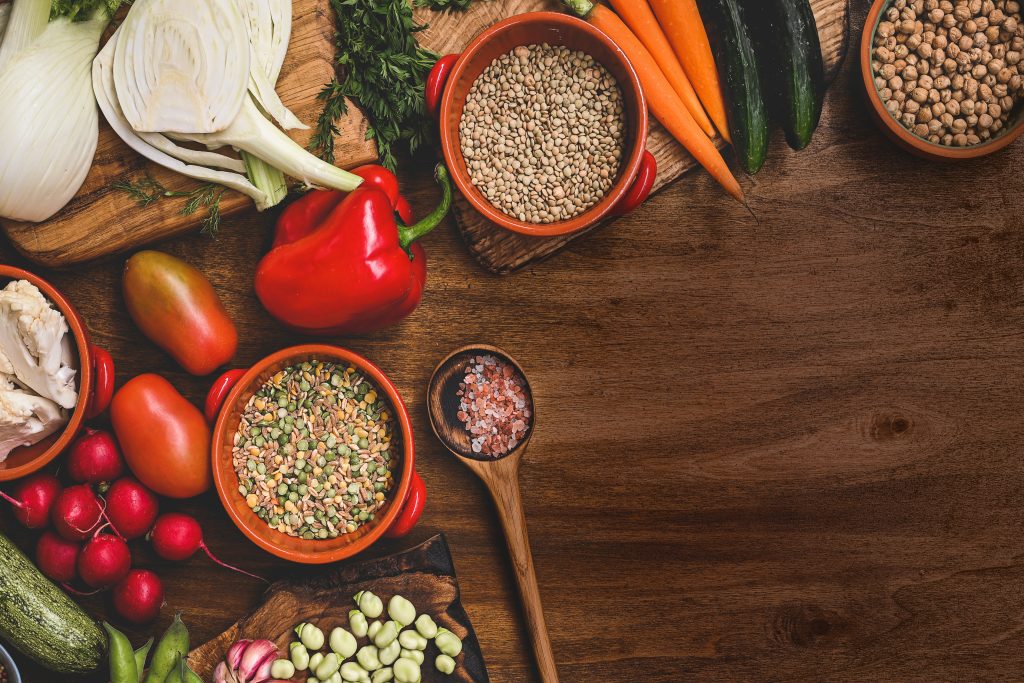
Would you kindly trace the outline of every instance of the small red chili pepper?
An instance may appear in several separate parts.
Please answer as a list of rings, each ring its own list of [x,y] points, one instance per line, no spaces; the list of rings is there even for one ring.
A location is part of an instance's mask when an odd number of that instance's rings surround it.
[[[273,247],[258,264],[255,280],[256,294],[268,312],[288,327],[310,335],[358,334],[374,331],[402,320],[420,304],[426,278],[426,254],[417,240],[438,226],[450,209],[453,188],[446,168],[439,164],[435,174],[444,194],[438,207],[415,226],[399,225],[395,213],[409,206],[401,200],[393,174],[377,167],[365,172],[366,182],[347,196],[338,192],[313,192],[295,202],[282,213]]]
[[[442,57],[437,61],[428,76],[425,86],[425,102],[427,111],[433,116],[437,116],[446,84],[453,68],[461,55],[457,54],[451,54]]]
[[[653,187],[657,177],[657,162],[653,154],[645,150],[642,156],[637,176],[630,187],[612,211],[612,216],[625,216],[633,211],[646,201]]]
[[[416,525],[423,512],[426,501],[426,488],[424,482],[417,472],[413,471],[408,495],[399,515],[384,535],[389,538],[400,538],[410,533]]]

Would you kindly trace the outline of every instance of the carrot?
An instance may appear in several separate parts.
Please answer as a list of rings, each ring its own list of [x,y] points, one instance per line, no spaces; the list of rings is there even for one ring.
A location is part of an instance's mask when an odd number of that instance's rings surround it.
[[[666,36],[673,46],[676,54],[707,112],[722,136],[731,143],[724,99],[717,68],[706,31],[695,0],[650,0],[651,6]]]
[[[739,201],[744,202],[742,189],[717,148],[696,122],[659,68],[651,54],[616,14],[603,5],[594,5],[588,0],[562,0],[567,7],[607,35],[622,49],[632,64],[640,80],[650,111],[662,124],[729,193]]]
[[[611,0],[611,5],[648,50],[675,91],[697,123],[709,137],[714,137],[715,129],[671,46],[660,27],[647,0]]]

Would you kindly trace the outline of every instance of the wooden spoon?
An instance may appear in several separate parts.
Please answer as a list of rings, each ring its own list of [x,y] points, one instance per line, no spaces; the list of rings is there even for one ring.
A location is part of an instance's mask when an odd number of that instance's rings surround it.
[[[428,387],[428,407],[433,430],[442,443],[480,478],[488,488],[495,503],[503,526],[519,589],[528,630],[543,683],[557,683],[558,677],[542,607],[520,494],[519,469],[536,424],[536,412],[528,381],[520,365],[508,354],[499,348],[480,344],[458,349],[442,361],[434,371]],[[520,443],[507,455],[495,459],[473,453],[469,434],[457,416],[460,400],[456,393],[465,375],[465,368],[474,356],[490,354],[515,367],[524,381],[531,415],[527,432]]]

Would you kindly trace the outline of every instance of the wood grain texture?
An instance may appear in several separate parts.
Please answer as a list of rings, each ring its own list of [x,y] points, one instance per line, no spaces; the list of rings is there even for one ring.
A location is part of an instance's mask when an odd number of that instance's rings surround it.
[[[233,643],[240,639],[270,639],[276,642],[281,652],[287,652],[288,644],[295,641],[294,626],[307,622],[317,625],[326,634],[338,626],[348,629],[348,612],[355,608],[352,597],[362,590],[372,591],[386,602],[394,595],[403,595],[415,605],[419,614],[429,614],[439,626],[447,629],[463,640],[463,651],[457,659],[457,670],[450,676],[440,674],[432,663],[439,653],[434,645],[428,645],[423,671],[423,682],[489,683],[489,679],[477,636],[462,604],[454,566],[447,542],[442,534],[400,553],[372,560],[353,562],[310,577],[282,580],[268,588],[262,603],[219,636],[196,648],[189,654],[189,664],[205,681],[212,680],[212,673]],[[305,674],[298,674],[294,680],[305,681]],[[360,646],[367,644],[366,638],[359,640]]]
[[[570,243],[614,221],[610,219],[586,231],[558,237],[532,237],[510,232],[492,223],[478,212],[462,196],[456,196],[453,211],[466,245],[485,269],[497,274],[508,274],[543,260],[564,248]],[[419,18],[431,25],[418,37],[422,44],[441,54],[460,53],[482,30],[505,17],[532,11],[564,9],[557,0],[509,0],[504,2],[486,2],[476,4],[465,14],[440,14],[420,9]],[[819,30],[828,78],[832,79],[844,61],[849,41],[849,0],[811,0]],[[658,175],[653,191],[657,192],[686,173],[700,167],[652,116],[648,148],[658,161]],[[718,136],[715,143],[721,150],[727,146]]]
[[[959,165],[933,165],[900,152],[871,124],[855,65],[849,60],[827,97],[823,125],[809,149],[793,154],[776,132],[766,169],[747,185],[757,223],[700,172],[681,178],[629,218],[512,277],[496,277],[480,270],[451,223],[425,238],[430,274],[423,305],[405,323],[377,334],[333,340],[381,364],[407,401],[416,433],[417,466],[429,489],[425,513],[412,538],[375,545],[368,557],[398,551],[444,530],[451,546],[464,604],[478,634],[491,679],[497,683],[534,683],[538,680],[497,515],[484,486],[431,436],[424,389],[435,366],[450,350],[485,340],[514,353],[529,376],[541,418],[519,477],[537,574],[559,673],[566,683],[783,682],[873,683],[1002,682],[1021,680],[1024,600],[1022,421],[1024,410],[1024,147],[1019,142],[994,157]],[[248,215],[228,220],[218,241],[187,234],[159,245],[207,272],[240,329],[238,368],[300,340],[270,320],[252,293],[254,266],[269,244],[271,222],[266,216]],[[139,372],[161,372],[197,403],[212,380],[188,377],[131,325],[119,292],[121,258],[64,271],[43,271],[81,309],[95,341],[113,351],[121,383]],[[183,610],[197,644],[215,637],[260,603],[263,585],[219,569],[200,554],[181,564],[162,563],[143,542],[134,542],[133,561],[162,575],[168,602],[157,625],[128,630],[137,645]],[[199,515],[209,547],[225,560],[274,579],[308,574],[257,549],[235,529],[213,494],[162,506]],[[403,179],[420,214],[438,200],[428,163],[407,166]],[[0,505],[0,530],[31,551],[33,540]],[[108,596],[81,601],[97,617],[111,615]],[[855,32],[860,29],[869,2],[853,0]],[[26,668],[26,683],[55,683],[45,672]],[[25,262],[0,241],[0,261]]]
[[[197,182],[146,160],[135,153],[110,128],[101,114],[100,138],[94,164],[83,186],[72,202],[53,218],[43,224],[0,222],[12,244],[31,260],[49,267],[62,267],[125,251],[162,239],[197,229],[205,216],[203,209],[189,217],[180,215],[185,198],[162,199],[143,209],[139,208],[127,193],[110,187],[113,182],[143,178],[147,173],[167,188],[178,192],[197,187]],[[313,126],[323,107],[316,96],[334,76],[334,20],[329,0],[294,0],[292,38],[277,87],[282,100],[306,125]],[[374,143],[365,139],[368,123],[356,107],[350,107],[349,114],[339,122],[339,133],[336,139],[336,158],[343,167],[352,167],[375,160],[377,155]],[[251,199],[234,191],[227,191],[221,201],[222,213],[228,215],[254,210]],[[289,131],[290,136],[304,146],[308,143],[312,130]]]

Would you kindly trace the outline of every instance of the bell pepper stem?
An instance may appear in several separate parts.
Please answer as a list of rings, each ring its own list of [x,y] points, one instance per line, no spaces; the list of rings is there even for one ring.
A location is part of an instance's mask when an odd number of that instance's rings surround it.
[[[424,236],[438,226],[449,212],[452,202],[453,194],[452,185],[448,170],[443,164],[438,164],[435,170],[435,177],[442,190],[442,198],[437,207],[420,221],[410,226],[399,226],[399,236],[400,246],[407,251],[413,242]]]

